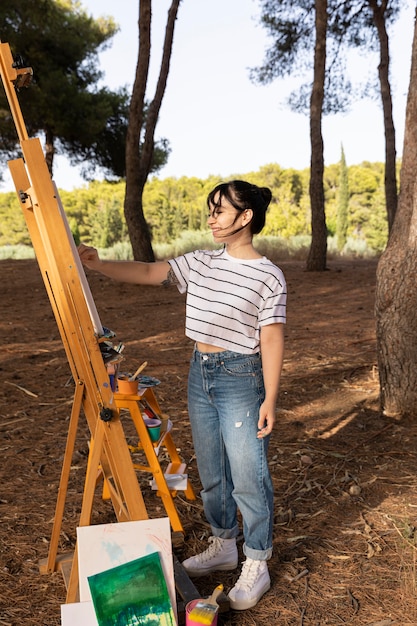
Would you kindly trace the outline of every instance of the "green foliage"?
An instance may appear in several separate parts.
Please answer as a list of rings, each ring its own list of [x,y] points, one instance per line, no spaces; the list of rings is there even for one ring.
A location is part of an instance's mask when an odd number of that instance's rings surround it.
[[[291,169],[284,170],[275,164],[269,164],[260,168],[259,172],[248,175],[251,181],[258,185],[269,187],[272,191],[273,197],[267,214],[266,221],[262,234],[266,236],[278,236],[286,238],[310,232],[310,223],[309,202],[305,193],[308,183],[308,171],[301,172]]]
[[[70,192],[66,191],[60,191],[60,197],[66,213],[74,238],[101,248],[110,247],[120,241],[127,241],[127,230],[123,214],[124,191],[125,187],[123,182],[116,183],[104,182],[106,183],[92,182],[87,186]]]
[[[68,220],[70,229],[75,243],[77,246],[81,243],[81,239],[77,221],[73,217]]]
[[[97,169],[114,180],[125,176],[125,141],[127,129],[130,96],[124,88],[114,92],[105,87],[99,88],[98,84],[104,74],[99,70],[98,53],[107,47],[118,28],[113,18],[103,17],[96,19],[89,15],[78,0],[2,0],[0,6],[1,40],[9,44],[15,60],[21,58],[23,65],[33,69],[33,80],[30,86],[19,91],[19,101],[29,136],[44,135],[49,167],[52,172],[53,154],[65,153],[73,164],[81,164],[85,179],[92,179]],[[15,157],[19,150],[15,128],[4,93],[0,93],[0,150],[6,158]],[[151,171],[156,172],[166,161],[170,151],[166,138],[155,143],[153,162]]]
[[[0,246],[11,245],[9,246],[20,245],[30,245],[31,241],[26,225],[23,213],[15,192],[0,194]]]
[[[350,194],[348,234],[358,239],[364,239],[369,247],[379,252],[385,248],[388,236],[388,229],[385,205],[384,176],[384,164],[366,162],[349,168],[349,184]]]
[[[253,81],[262,84],[271,83],[274,79],[288,76],[300,78],[300,82],[288,98],[290,109],[301,112],[309,112],[310,103],[314,48],[316,41],[316,0],[260,0],[260,22],[270,41],[263,63],[259,66],[251,69],[250,76]],[[378,47],[377,30],[374,22],[372,4],[369,0],[352,0],[348,3],[337,0],[327,0],[326,59],[325,93],[323,107],[324,114],[348,110],[351,101],[361,95],[367,95],[373,84],[352,86],[346,68],[347,52],[352,48],[356,48],[369,58],[369,54],[376,51]],[[390,0],[381,11],[385,24],[392,24],[397,18],[401,8],[401,0]],[[375,73],[378,64],[375,56]]]
[[[220,180],[218,176],[201,179],[189,177],[159,179],[153,176],[146,185],[144,195],[144,213],[151,228],[155,253],[160,259],[194,249],[213,246],[212,239],[207,227],[207,195]],[[255,172],[234,175],[228,178],[243,178],[261,186],[267,186],[272,189],[273,200],[268,211],[265,228],[256,240],[268,249],[290,256],[302,255],[310,243],[309,170],[282,169],[278,164],[267,164]],[[93,182],[70,192],[61,190],[60,195],[74,239],[105,250],[110,249],[121,258],[132,253],[124,216],[125,183]],[[387,239],[387,224],[384,195],[384,164],[364,162],[346,168],[348,191],[348,209],[346,217],[346,242],[343,248],[344,255],[367,249],[377,253],[384,249]],[[0,246],[30,245],[30,239],[15,192],[0,194]],[[342,162],[325,168],[324,181],[327,226],[330,237],[336,241],[339,205],[342,191]]]
[[[147,222],[151,230],[153,242],[158,243],[169,242],[181,236],[184,231],[206,229],[207,210],[206,199],[209,192],[220,180],[212,177],[205,181],[195,178],[182,177],[178,179],[170,178],[161,180],[154,177],[149,181],[145,187],[143,198],[143,204]]]

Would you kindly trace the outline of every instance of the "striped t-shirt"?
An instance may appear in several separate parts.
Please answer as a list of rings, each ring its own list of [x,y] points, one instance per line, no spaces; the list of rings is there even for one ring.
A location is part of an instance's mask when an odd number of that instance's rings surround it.
[[[224,249],[212,251],[194,251],[169,261],[172,268],[179,282],[178,288],[181,293],[187,291],[186,312],[186,335],[194,341],[215,345],[223,349],[245,354],[259,353],[260,345],[260,328],[265,325],[286,322],[286,282],[282,271],[265,257],[249,260],[234,258]]]

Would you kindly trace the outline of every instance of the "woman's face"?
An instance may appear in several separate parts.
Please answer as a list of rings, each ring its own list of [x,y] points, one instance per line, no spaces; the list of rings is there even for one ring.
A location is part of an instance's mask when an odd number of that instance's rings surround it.
[[[238,211],[223,195],[219,206],[219,193],[214,199],[214,204],[210,206],[208,219],[207,222],[212,232],[215,242],[222,242],[241,231],[247,223],[246,216],[247,211]]]

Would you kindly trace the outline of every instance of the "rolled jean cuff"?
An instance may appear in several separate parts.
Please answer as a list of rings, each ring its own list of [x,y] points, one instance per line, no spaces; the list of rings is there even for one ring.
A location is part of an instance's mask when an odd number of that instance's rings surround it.
[[[266,561],[270,559],[272,555],[272,548],[264,550],[257,550],[249,548],[245,543],[243,546],[243,552],[245,556],[253,560]]]
[[[239,528],[240,527],[236,526],[230,529],[222,529],[211,526],[212,535],[215,537],[218,537],[222,539],[230,539],[237,538],[239,534]]]

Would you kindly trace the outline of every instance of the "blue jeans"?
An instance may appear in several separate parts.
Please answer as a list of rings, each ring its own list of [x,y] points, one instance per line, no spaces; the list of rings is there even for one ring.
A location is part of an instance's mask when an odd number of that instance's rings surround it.
[[[212,353],[202,353],[195,350],[191,360],[188,385],[188,401],[193,440],[199,473],[203,489],[201,493],[206,517],[211,526],[212,534],[225,539],[236,537],[239,533],[237,514],[238,508],[243,519],[244,554],[251,559],[268,560],[272,553],[273,503],[273,488],[267,460],[268,437],[257,440],[259,409],[265,395],[260,354],[248,355],[227,351]]]

